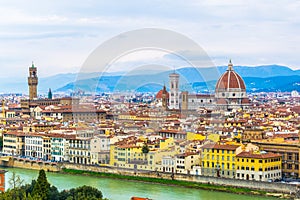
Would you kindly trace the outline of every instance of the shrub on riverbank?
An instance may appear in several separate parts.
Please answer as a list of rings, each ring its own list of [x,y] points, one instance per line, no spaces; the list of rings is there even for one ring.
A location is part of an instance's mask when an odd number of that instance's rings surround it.
[[[51,186],[47,180],[46,174],[44,170],[40,170],[39,175],[37,181],[33,180],[30,184],[23,185],[13,184],[13,188],[5,192],[0,194],[0,200],[103,200],[102,192],[95,188],[88,186],[82,186],[77,188],[73,188],[69,190],[64,190],[60,192],[58,190],[55,186]],[[19,180],[14,175],[14,180],[10,180],[10,182],[14,183]]]

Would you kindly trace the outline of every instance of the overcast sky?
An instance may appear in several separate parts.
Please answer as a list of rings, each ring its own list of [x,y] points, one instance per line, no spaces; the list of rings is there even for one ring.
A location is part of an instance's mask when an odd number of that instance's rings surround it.
[[[270,0],[271,1],[251,0],[247,4],[245,0],[237,1],[196,0],[177,1],[173,0],[159,1],[152,0],[146,1],[101,1],[97,0],[73,1],[54,0],[50,1],[1,1],[0,12],[0,55],[1,77],[8,76],[26,76],[32,60],[39,69],[39,76],[44,77],[59,73],[77,73],[88,55],[97,47],[107,40],[123,32],[144,28],[159,28],[171,30],[182,34],[197,42],[207,53],[215,65],[227,65],[229,58],[233,60],[234,65],[250,65],[273,64],[286,65],[293,69],[300,69],[300,1]],[[119,62],[135,62],[145,59],[155,59],[166,56],[162,53],[156,52],[150,52],[148,57],[147,54],[135,56],[133,53]]]

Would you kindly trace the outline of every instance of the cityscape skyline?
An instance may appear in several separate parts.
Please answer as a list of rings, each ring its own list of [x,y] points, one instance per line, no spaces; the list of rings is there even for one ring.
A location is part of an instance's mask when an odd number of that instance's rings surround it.
[[[300,66],[299,55],[300,1],[292,0],[244,1],[240,0],[140,1],[133,0],[125,1],[78,1],[56,0],[49,2],[30,0],[23,2],[14,0],[0,4],[0,64],[2,71],[0,75],[0,199],[41,199],[48,200],[87,199],[129,199],[134,200],[199,198],[204,199],[264,199],[269,198],[300,199]],[[38,179],[34,179],[38,170]]]
[[[299,26],[297,22],[300,17],[297,11],[300,5],[297,1],[283,2],[279,1],[271,2],[258,2],[245,3],[241,1],[220,2],[216,1],[204,1],[200,3],[196,1],[183,2],[177,1],[171,3],[146,2],[142,3],[133,1],[124,3],[116,2],[98,2],[94,1],[70,3],[66,1],[61,2],[41,3],[35,1],[23,3],[11,2],[2,4],[0,21],[2,32],[0,39],[1,44],[0,67],[8,69],[2,72],[1,77],[23,76],[26,72],[32,60],[39,66],[41,78],[59,73],[77,73],[87,57],[96,47],[105,41],[121,33],[147,27],[161,28],[174,31],[185,35],[200,45],[207,53],[215,65],[226,65],[229,58],[234,59],[235,65],[247,65],[278,64],[287,66],[293,69],[300,69],[300,65],[297,56],[299,49],[297,45],[299,38]],[[156,59],[166,59],[176,64],[177,60],[170,57],[166,57],[166,53],[153,51],[136,54],[131,54],[119,60],[120,67]]]

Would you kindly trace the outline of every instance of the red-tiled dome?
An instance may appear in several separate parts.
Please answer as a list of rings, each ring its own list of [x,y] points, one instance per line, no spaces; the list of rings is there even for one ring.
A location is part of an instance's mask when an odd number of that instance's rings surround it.
[[[223,91],[229,89],[237,89],[246,90],[245,84],[243,80],[240,75],[236,73],[233,69],[233,64],[232,66],[231,60],[229,64],[228,63],[228,68],[226,72],[221,76],[216,85],[216,92],[220,90]]]
[[[164,88],[157,93],[156,95],[156,99],[162,99],[164,91],[166,94],[166,98],[169,99],[169,94],[166,90],[165,85]]]

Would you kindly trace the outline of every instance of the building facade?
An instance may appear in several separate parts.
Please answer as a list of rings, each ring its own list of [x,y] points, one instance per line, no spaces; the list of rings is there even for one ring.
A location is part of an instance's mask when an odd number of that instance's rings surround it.
[[[271,181],[280,180],[281,178],[281,156],[282,155],[278,154],[263,152],[253,152],[249,151],[251,152],[243,152],[239,153],[236,157],[237,158],[236,167],[237,167],[236,174],[236,178],[239,179],[249,180],[264,181]]]
[[[236,169],[236,162],[235,164],[236,156],[236,151],[239,146],[235,145],[227,145],[211,144],[207,144],[202,147],[202,171],[202,175],[207,176],[221,177],[228,178],[233,178],[235,177]]]
[[[170,83],[170,88],[169,105],[169,109],[179,109],[179,91],[179,74],[178,74],[174,72],[169,75]]]

